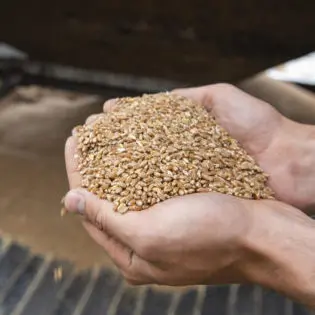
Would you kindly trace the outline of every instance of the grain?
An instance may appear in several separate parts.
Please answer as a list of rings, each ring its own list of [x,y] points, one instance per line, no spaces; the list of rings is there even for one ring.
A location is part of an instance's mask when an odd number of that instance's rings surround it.
[[[61,210],[60,211],[60,216],[63,217],[67,214],[67,210],[64,203],[65,201],[65,196],[63,196],[60,202],[62,206]]]
[[[58,266],[58,267],[54,269],[53,273],[54,281],[57,283],[61,281],[63,277],[63,268],[60,266]]]
[[[231,137],[201,105],[183,97],[167,93],[161,93],[153,95],[145,95],[141,97],[118,99],[113,111],[102,115],[91,125],[85,125],[76,127],[78,168],[82,177],[81,186],[92,192],[102,199],[106,199],[114,203],[114,209],[122,214],[129,210],[138,211],[148,208],[155,204],[176,196],[182,196],[187,194],[207,192],[218,192],[248,199],[273,199],[273,193],[267,185],[268,176],[242,148],[236,140]]]

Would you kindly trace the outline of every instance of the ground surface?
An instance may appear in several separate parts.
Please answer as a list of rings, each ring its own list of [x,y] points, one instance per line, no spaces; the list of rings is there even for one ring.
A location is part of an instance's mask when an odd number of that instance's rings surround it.
[[[130,287],[125,284],[116,272],[108,268],[91,268],[76,272],[71,264],[48,256],[32,255],[29,250],[4,238],[0,242],[0,314],[5,315],[119,315],[312,315],[305,308],[273,292],[253,286],[213,286],[193,288],[177,291],[158,290],[151,287]],[[53,277],[56,269],[62,270],[62,276],[58,278]]]
[[[72,127],[81,122],[90,114],[101,110],[103,101],[96,97],[34,88],[36,89],[19,90],[0,102],[0,171],[1,175],[0,186],[0,229],[3,233],[8,234],[23,244],[27,244],[34,252],[51,253],[59,257],[73,261],[79,267],[87,267],[97,262],[102,263],[108,262],[105,255],[89,238],[83,231],[78,220],[72,217],[60,218],[60,199],[67,190],[66,174],[64,167],[63,148],[65,139],[70,135]]]

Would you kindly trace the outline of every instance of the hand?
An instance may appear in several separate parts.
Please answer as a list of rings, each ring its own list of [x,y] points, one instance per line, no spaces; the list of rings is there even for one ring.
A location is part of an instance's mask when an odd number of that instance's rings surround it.
[[[72,190],[66,197],[65,204],[68,211],[79,212],[83,215],[85,228],[93,239],[105,249],[128,282],[132,284],[147,284],[151,283],[175,286],[180,285],[211,284],[238,282],[247,281],[242,267],[246,259],[243,253],[243,239],[249,229],[248,211],[246,203],[251,202],[220,194],[207,194],[189,195],[168,200],[142,212],[132,212],[122,215],[113,211],[111,203],[101,200],[84,190]]]
[[[173,92],[192,99],[202,104],[233,137],[238,140],[247,152],[254,157],[258,164],[270,175],[269,182],[270,187],[275,191],[277,199],[310,212],[315,212],[315,127],[296,123],[284,117],[270,105],[247,94],[229,84],[218,84],[196,88],[180,89]],[[111,103],[107,103],[104,107],[110,107]]]
[[[196,194],[170,199],[147,210],[139,212],[130,212],[123,215],[113,211],[113,205],[78,187],[81,181],[74,158],[76,147],[75,137],[70,137],[66,144],[66,167],[71,191],[66,195],[65,206],[68,211],[81,213],[83,217],[83,224],[87,231],[94,240],[105,249],[128,282],[135,284],[147,284],[151,283],[169,285],[185,285],[219,283],[242,282],[247,281],[243,268],[246,258],[242,246],[243,240],[250,226],[248,206],[251,211],[252,201],[244,200],[221,194]],[[94,120],[90,118],[88,122]]]
[[[256,283],[280,292],[310,306],[315,308],[315,287],[313,279],[315,272],[315,243],[314,222],[297,209],[276,201],[264,200],[257,201],[240,199],[217,193],[192,195],[170,199],[142,212],[130,212],[123,215],[113,211],[112,204],[101,200],[85,190],[75,189],[67,194],[65,204],[68,210],[82,215],[85,228],[95,241],[106,250],[127,281],[132,284],[157,284],[175,286],[205,284]]]
[[[253,97],[228,84],[218,84],[201,87],[182,89],[178,89],[173,92],[194,100],[203,105],[232,136],[239,141],[244,148],[270,176],[269,185],[275,191],[277,199],[297,207],[310,213],[315,212],[315,127],[296,123],[284,117],[269,104]],[[104,112],[110,111],[115,105],[115,100],[110,100],[104,104]],[[97,115],[88,120],[93,121]]]
[[[220,283],[252,281],[276,288],[271,281],[256,277],[258,273],[253,271],[257,262],[253,262],[253,246],[248,244],[248,238],[255,244],[255,238],[265,241],[265,235],[280,235],[274,232],[280,230],[281,220],[272,226],[267,209],[279,208],[279,202],[243,200],[220,194],[201,194],[175,198],[157,205],[146,211],[129,213],[122,216],[112,211],[112,204],[98,199],[84,190],[75,190],[67,194],[65,204],[70,211],[80,211],[83,215],[84,225],[91,236],[107,251],[128,281],[135,284],[154,283],[176,285],[207,283]],[[271,139],[281,139],[279,129],[285,125],[283,117],[272,117],[279,115],[268,105],[250,97],[234,88],[224,85],[210,87],[214,94],[220,94],[224,91],[227,96],[247,106],[247,114],[243,111],[237,123],[230,118],[231,124],[225,124],[232,113],[217,114],[213,105],[213,112],[221,124],[241,142],[243,146],[257,158],[271,147],[268,143]],[[264,127],[259,131],[266,136],[259,138],[259,132],[254,132],[257,141],[251,142],[248,132],[240,131],[243,125],[250,129],[250,123],[254,120],[246,116],[254,115],[251,106],[259,106],[264,117],[271,116],[265,121],[273,121],[275,127],[263,132]],[[71,190],[80,186],[80,177],[77,171],[74,158],[75,148],[75,138],[71,136],[66,145],[66,163]],[[264,274],[264,265],[270,257],[263,259],[264,251],[259,251],[259,270]],[[293,222],[282,239],[281,244],[291,235]],[[112,101],[105,104],[105,111],[116,104]],[[267,272],[270,280],[275,265],[271,264],[271,270]],[[262,222],[265,228],[261,235],[258,231]],[[189,92],[208,90],[209,88],[193,89]],[[208,105],[207,96],[199,100]],[[175,91],[183,95],[190,90]],[[87,122],[91,123],[96,117],[90,117]],[[218,104],[213,96],[211,104]],[[266,247],[271,248],[271,239]],[[252,238],[253,230],[257,235]]]

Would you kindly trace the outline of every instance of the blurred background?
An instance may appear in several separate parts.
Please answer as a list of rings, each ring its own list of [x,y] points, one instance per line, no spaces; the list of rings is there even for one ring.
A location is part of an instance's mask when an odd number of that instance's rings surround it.
[[[302,123],[315,124],[315,32],[315,1],[262,1],[245,0],[240,3],[231,0],[211,1],[159,1],[155,0],[119,1],[106,1],[92,0],[86,3],[68,0],[50,2],[36,0],[30,1],[12,0],[0,3],[0,228],[2,236],[0,263],[0,314],[182,314],[309,314],[303,307],[275,294],[254,286],[201,287],[175,291],[164,288],[154,289],[149,288],[131,289],[123,283],[103,251],[88,238],[77,219],[72,217],[60,218],[60,199],[68,189],[64,165],[63,146],[73,127],[84,122],[87,116],[101,111],[103,102],[112,97],[170,90],[177,87],[226,82],[235,84],[247,92],[269,102],[287,117]],[[63,281],[55,283],[53,273],[62,265]]]

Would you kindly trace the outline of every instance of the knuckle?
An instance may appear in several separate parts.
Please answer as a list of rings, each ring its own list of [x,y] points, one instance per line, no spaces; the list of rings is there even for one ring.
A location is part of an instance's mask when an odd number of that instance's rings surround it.
[[[104,113],[109,112],[115,107],[116,99],[110,99],[106,101],[103,105],[103,111],[106,112]]]
[[[91,114],[93,115],[88,116],[85,121],[85,124],[89,124],[95,119],[97,115],[95,114]]]
[[[106,111],[107,109],[108,104],[107,106],[108,102],[109,101],[105,101],[103,105],[103,111]]]

